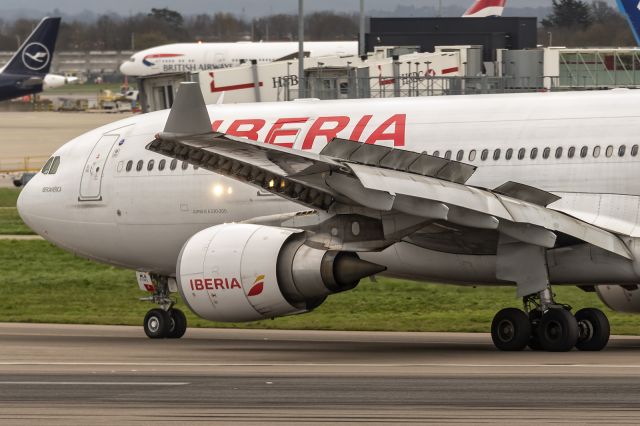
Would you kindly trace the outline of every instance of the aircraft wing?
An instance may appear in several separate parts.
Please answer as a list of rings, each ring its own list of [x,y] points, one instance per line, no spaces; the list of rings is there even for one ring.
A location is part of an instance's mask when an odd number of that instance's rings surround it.
[[[147,146],[149,150],[188,162],[203,168],[255,186],[287,199],[319,211],[366,211],[369,216],[413,218],[418,227],[407,227],[404,237],[408,237],[426,223],[438,223],[442,226],[455,226],[463,233],[473,230],[487,230],[505,235],[517,241],[545,248],[557,247],[560,241],[583,242],[631,260],[630,252],[619,236],[558,211],[548,208],[539,200],[553,201],[552,195],[540,190],[513,183],[506,184],[495,190],[473,187],[465,183],[475,170],[475,166],[418,153],[334,138],[319,154],[302,152],[209,131],[196,134],[178,133],[186,121],[194,119],[193,109],[182,121],[178,119],[179,110],[174,107],[168,120],[168,128]],[[181,124],[175,128],[169,126],[171,122]],[[196,128],[206,129],[204,123]]]

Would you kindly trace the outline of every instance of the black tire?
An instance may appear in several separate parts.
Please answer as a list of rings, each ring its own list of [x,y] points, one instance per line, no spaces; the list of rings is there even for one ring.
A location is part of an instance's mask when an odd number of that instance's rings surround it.
[[[601,310],[594,308],[585,308],[578,311],[575,315],[576,320],[578,324],[579,334],[578,342],[575,344],[576,348],[582,351],[600,351],[607,345],[610,335],[610,325],[607,317]]]
[[[149,338],[156,339],[160,339],[166,337],[170,328],[171,319],[166,311],[162,309],[157,308],[149,311],[145,316],[143,325],[145,333]]]
[[[170,325],[166,338],[181,338],[185,334],[187,327],[187,320],[185,314],[181,310],[177,309],[172,309],[169,311],[170,319]]]
[[[538,326],[542,315],[541,311],[536,309],[529,312],[529,318],[531,325],[531,335],[530,339],[528,343],[528,347],[533,351],[539,351],[543,350],[538,334]]]
[[[538,327],[538,336],[541,345],[544,350],[554,352],[564,352],[569,351],[576,345],[578,338],[578,325],[574,316],[567,310],[563,308],[552,308],[543,314]]]
[[[491,332],[493,342],[497,349],[504,351],[519,351],[524,349],[529,341],[531,334],[531,325],[527,314],[521,310],[514,308],[506,308],[498,312],[492,321]]]

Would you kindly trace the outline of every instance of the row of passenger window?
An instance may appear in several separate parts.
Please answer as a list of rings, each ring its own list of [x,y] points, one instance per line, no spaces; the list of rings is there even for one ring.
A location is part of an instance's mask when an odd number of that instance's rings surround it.
[[[157,164],[157,171],[164,171],[167,166],[167,160],[161,159]],[[153,171],[155,167],[156,163],[154,159],[150,159],[147,163],[146,168],[147,171]],[[173,159],[169,164],[168,169],[172,171],[177,169],[178,164],[178,159]],[[145,168],[144,164],[144,160],[138,160],[135,166],[135,170],[139,172]],[[130,172],[133,170],[134,162],[133,160],[129,160],[124,168],[126,172]],[[182,161],[181,164],[181,170],[187,170],[189,166],[188,162]],[[118,172],[122,172],[122,163],[120,163],[118,168]],[[194,165],[194,170],[198,170],[198,167]]]
[[[578,153],[581,158],[586,158],[589,154],[589,147],[583,145],[577,153],[577,148],[572,146],[567,149],[566,155],[569,159],[574,158]],[[504,159],[511,160],[515,153],[518,160],[523,160],[527,155],[527,148],[520,148],[516,153],[514,149],[509,148],[504,151]],[[564,152],[563,147],[557,147],[552,155],[557,159],[562,159]],[[614,146],[610,145],[605,148],[604,155],[608,158],[614,156]],[[480,161],[486,161],[489,157],[490,149],[483,149],[480,153]],[[594,146],[591,154],[595,159],[601,156],[601,146]],[[500,160],[503,151],[499,148],[494,150],[491,156],[494,160]],[[542,150],[541,158],[546,159],[550,157],[552,150],[549,146]],[[618,157],[624,157],[627,151],[626,145],[620,145],[617,150]],[[529,158],[535,160],[538,156],[539,152],[538,148],[531,148],[529,151]],[[455,159],[460,162],[465,160],[465,150],[458,150]],[[477,151],[474,149],[468,152],[468,161],[476,161]],[[639,146],[634,144],[630,150],[630,155],[635,158],[638,154]],[[453,154],[453,150],[446,150],[443,156],[446,159],[451,159]],[[439,157],[441,151],[434,151],[431,155]]]

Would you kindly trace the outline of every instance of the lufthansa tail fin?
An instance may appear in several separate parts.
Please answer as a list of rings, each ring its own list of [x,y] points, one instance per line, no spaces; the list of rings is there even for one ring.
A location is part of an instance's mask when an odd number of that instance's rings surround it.
[[[618,7],[620,11],[627,19],[634,35],[637,44],[640,45],[640,1],[636,0],[617,0]]]
[[[476,0],[472,6],[463,14],[463,17],[498,17],[502,15],[505,6],[506,0]]]
[[[40,21],[38,25],[3,69],[3,73],[18,75],[44,76],[49,72],[59,28],[61,18],[57,17],[46,17]]]

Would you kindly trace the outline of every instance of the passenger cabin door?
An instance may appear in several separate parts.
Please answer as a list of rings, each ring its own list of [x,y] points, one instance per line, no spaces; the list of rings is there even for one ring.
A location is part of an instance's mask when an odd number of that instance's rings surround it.
[[[120,137],[118,134],[106,134],[99,139],[93,148],[87,160],[82,174],[79,195],[79,201],[99,201],[102,199],[101,192],[101,186],[106,162],[113,147]]]

